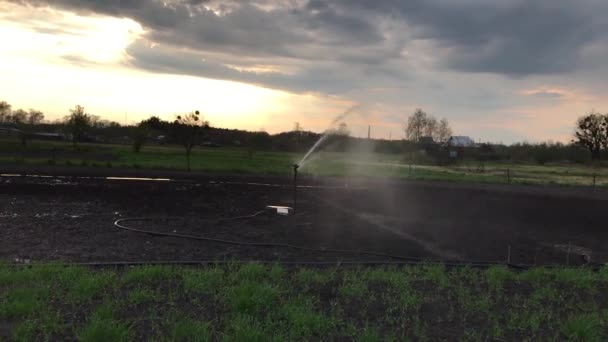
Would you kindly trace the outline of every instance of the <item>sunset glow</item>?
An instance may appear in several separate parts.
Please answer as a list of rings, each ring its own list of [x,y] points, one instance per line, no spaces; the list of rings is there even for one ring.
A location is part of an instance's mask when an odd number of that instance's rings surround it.
[[[448,118],[457,132],[483,140],[510,142],[520,140],[538,141],[549,139],[567,141],[571,138],[571,127],[576,118],[593,109],[600,110],[608,106],[605,95],[606,87],[599,78],[604,69],[600,64],[596,73],[589,69],[564,67],[572,71],[510,76],[506,71],[465,71],[479,66],[450,67],[451,63],[470,63],[456,59],[457,47],[448,48],[437,40],[419,38],[413,22],[386,19],[377,24],[381,34],[379,45],[332,47],[335,42],[353,38],[346,32],[331,32],[336,37],[319,35],[313,31],[285,33],[293,42],[271,30],[266,33],[250,32],[251,38],[244,37],[250,24],[225,24],[232,32],[211,32],[194,19],[228,21],[241,10],[250,15],[284,15],[285,8],[260,4],[256,7],[218,6],[213,1],[205,8],[184,7],[191,11],[187,21],[174,23],[152,13],[131,11],[99,10],[66,2],[65,6],[33,0],[29,5],[0,1],[0,50],[1,98],[19,108],[36,108],[45,112],[47,120],[61,119],[76,104],[82,104],[93,114],[123,123],[134,123],[153,115],[169,118],[176,114],[199,109],[214,126],[274,132],[290,130],[297,121],[306,129],[322,132],[335,115],[356,103],[365,104],[366,111],[352,118],[348,123],[355,135],[364,134],[368,125],[373,125],[376,138],[403,138],[402,125],[414,108],[421,107],[436,116]],[[156,1],[148,3],[152,8],[176,16],[182,8],[179,1],[160,6]],[[256,45],[247,46],[249,39],[255,38],[279,52],[271,57]],[[580,55],[598,65],[593,57],[603,49],[591,43]],[[377,64],[372,60],[389,51],[399,51],[384,63]],[[229,40],[240,41],[240,46],[218,40],[212,33]],[[184,33],[174,37],[161,29],[167,24],[171,34]],[[442,54],[456,56],[446,62]],[[297,40],[303,41],[294,51]]]

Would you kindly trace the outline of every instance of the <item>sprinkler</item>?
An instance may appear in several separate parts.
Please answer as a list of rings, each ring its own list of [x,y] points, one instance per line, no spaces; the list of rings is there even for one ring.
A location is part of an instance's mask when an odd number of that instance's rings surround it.
[[[293,186],[293,209],[292,207],[272,205],[267,205],[265,209],[272,212],[276,212],[276,214],[285,216],[290,215],[295,215],[296,211],[297,199],[297,178],[298,170],[300,166],[299,164],[293,164],[292,167],[294,171]]]
[[[276,214],[285,216],[290,215],[295,215],[296,211],[297,199],[297,178],[298,170],[300,166],[299,164],[293,164],[292,167],[294,171],[293,186],[293,209],[292,207],[272,205],[267,205],[265,209],[272,212],[276,212]]]
[[[299,164],[293,164],[292,166],[294,171],[293,186],[293,210],[294,214],[296,213],[297,203],[297,180],[298,170],[300,166]]]

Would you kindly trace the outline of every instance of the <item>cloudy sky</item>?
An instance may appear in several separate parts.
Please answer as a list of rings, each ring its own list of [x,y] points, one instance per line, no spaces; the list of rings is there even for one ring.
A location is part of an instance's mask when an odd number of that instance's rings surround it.
[[[356,103],[364,108],[346,121],[355,135],[365,135],[369,123],[376,138],[403,138],[403,123],[416,107],[451,122],[455,133],[472,136],[475,140],[501,142],[554,140],[569,141],[576,118],[592,110],[608,112],[608,2],[601,0],[492,1],[480,0],[332,0],[254,0],[250,1],[182,0],[0,0],[0,98],[18,107],[42,109],[50,119],[63,117],[74,104],[84,105],[91,113],[121,122],[134,122],[156,114],[169,120],[177,113],[200,109],[215,126],[275,132],[291,129],[296,121],[309,130],[322,131],[334,117]]]

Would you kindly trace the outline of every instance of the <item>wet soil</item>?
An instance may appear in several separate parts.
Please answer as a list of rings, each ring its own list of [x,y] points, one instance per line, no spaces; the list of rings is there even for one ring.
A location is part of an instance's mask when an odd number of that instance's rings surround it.
[[[216,219],[252,214],[264,209],[266,205],[292,205],[293,193],[288,177],[217,177],[207,176],[187,181],[163,182],[125,181],[107,179],[0,177],[0,259],[11,262],[50,260],[78,262],[129,261],[189,261],[234,260],[298,261],[387,260],[391,258],[360,253],[366,251],[418,258],[457,261],[490,261],[526,264],[582,264],[587,262],[602,263],[608,261],[608,249],[603,242],[608,236],[604,216],[608,203],[607,193],[574,188],[488,186],[336,179],[304,179],[298,193],[297,213],[291,217],[267,213],[248,219],[221,221]],[[319,249],[345,249],[353,252],[323,252],[280,247],[259,247],[150,235],[122,230],[114,226],[114,220],[128,217],[151,217],[155,220],[127,222],[134,228],[179,234],[186,234],[242,242],[275,242]]]

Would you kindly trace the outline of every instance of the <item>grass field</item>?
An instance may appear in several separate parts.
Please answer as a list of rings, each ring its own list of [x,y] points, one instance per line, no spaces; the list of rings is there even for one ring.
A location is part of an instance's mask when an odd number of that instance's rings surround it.
[[[229,264],[224,266],[192,267],[142,266],[124,269],[93,270],[88,268],[45,265],[26,267],[0,266],[0,335],[0,339],[13,339],[17,341],[44,340],[122,341],[126,340],[207,341],[330,340],[343,339],[367,341],[415,339],[420,340],[551,340],[600,341],[608,339],[608,268],[595,272],[585,269],[534,269],[519,273],[497,266],[486,269],[459,268],[447,269],[442,265],[430,264],[397,268],[285,268],[279,265]]]
[[[405,162],[403,156],[397,154],[321,152],[312,155],[311,160],[301,170],[304,174],[327,176],[355,176],[485,183],[545,184],[596,186],[608,186],[608,168],[592,168],[587,166],[574,164],[538,165],[528,164],[487,163],[481,168],[480,162],[468,161],[446,167],[423,165],[411,165]],[[74,166],[114,168],[169,169],[184,170],[186,163],[184,150],[178,146],[145,146],[140,153],[134,153],[129,145],[89,144],[80,144],[80,152],[73,152],[70,144],[61,142],[32,141],[24,150],[16,140],[0,140],[0,163],[13,164],[26,164]],[[252,153],[246,149],[236,148],[195,148],[192,153],[191,165],[194,172],[233,174],[243,173],[256,174],[288,175],[291,171],[290,166],[300,160],[301,154],[278,152],[259,151]]]

